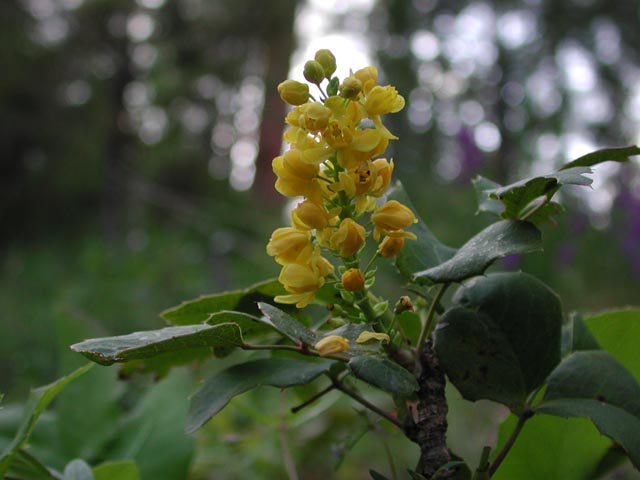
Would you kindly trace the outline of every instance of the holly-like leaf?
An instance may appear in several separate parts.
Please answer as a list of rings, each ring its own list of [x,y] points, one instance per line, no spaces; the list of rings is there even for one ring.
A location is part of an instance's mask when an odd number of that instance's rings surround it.
[[[234,322],[214,325],[194,325],[175,327],[169,327],[158,330],[136,332],[126,335],[91,339],[72,345],[71,350],[81,353],[94,362],[104,365],[110,365],[114,363],[157,356],[169,352],[202,347],[230,347],[239,346],[243,344],[240,328]]]
[[[380,357],[363,355],[351,359],[348,363],[348,367],[356,377],[372,385],[388,392],[402,396],[409,396],[418,390],[419,386],[414,375],[398,364],[388,359]]]
[[[535,412],[564,417],[582,417],[589,418],[603,434],[609,436],[623,448],[636,468],[640,470],[640,394],[640,386],[629,372],[605,351],[582,351],[573,353],[558,366],[549,377],[543,400],[534,408]]]
[[[582,156],[575,160],[574,160],[563,166],[560,170],[564,170],[576,167],[589,167],[608,161],[624,162],[628,160],[630,156],[635,156],[640,155],[640,147],[633,145],[632,146],[613,148],[608,148],[595,151]]]
[[[532,223],[512,220],[504,220],[490,225],[472,238],[459,249],[452,258],[434,267],[415,273],[415,277],[420,280],[432,283],[444,283],[459,282],[475,276],[482,275],[489,266],[497,259],[508,255],[528,253],[542,250],[542,243],[540,231]]]
[[[565,165],[560,169],[547,175],[532,177],[504,186],[483,177],[477,177],[473,182],[478,202],[478,211],[491,213],[506,219],[526,219],[537,225],[547,222],[552,222],[552,217],[564,211],[560,205],[551,201],[554,194],[564,185],[576,185],[589,186],[593,181],[584,175],[592,172],[590,167],[606,161],[624,162],[634,155],[640,155],[640,149],[636,146],[602,149],[585,155]]]
[[[32,390],[23,411],[21,423],[15,436],[11,442],[5,448],[0,456],[0,477],[3,477],[7,471],[17,451],[21,449],[26,445],[38,419],[53,399],[72,381],[89,370],[94,364],[87,364],[68,375],[59,379],[51,384]]]
[[[630,372],[640,384],[640,355],[638,355],[638,340],[640,336],[640,309],[635,308],[605,312],[586,318],[584,322],[601,347],[610,354]]]
[[[252,286],[246,289],[232,291],[203,296],[184,302],[177,306],[166,310],[160,314],[163,319],[174,325],[188,325],[204,323],[215,313],[225,311],[237,311],[254,315],[260,314],[256,307],[256,302],[265,301],[286,293],[282,285],[275,279],[271,279]]]
[[[389,194],[389,198],[396,200],[405,205],[413,211],[419,221],[415,224],[406,229],[418,237],[415,241],[409,240],[405,241],[404,247],[396,257],[396,266],[401,274],[411,281],[414,281],[414,271],[426,269],[441,264],[452,257],[456,250],[441,243],[428,228],[425,223],[418,215],[406,192],[400,182],[397,182]]]
[[[452,301],[457,305],[446,311],[442,317],[436,330],[435,348],[447,376],[465,398],[469,400],[489,399],[504,404],[515,412],[521,412],[529,394],[541,385],[560,360],[560,347],[562,315],[559,299],[544,283],[529,275],[522,273],[496,273],[474,280],[456,292]]]
[[[266,318],[260,319],[265,323],[289,338],[295,343],[302,342],[311,346],[315,345],[320,337],[297,320],[292,317],[285,312],[278,308],[266,303],[261,302],[257,305]]]
[[[252,361],[233,366],[216,374],[204,383],[192,397],[185,430],[189,434],[196,431],[223,408],[235,396],[261,385],[268,385],[280,388],[286,388],[294,386],[307,384],[320,375],[327,372],[335,362],[331,361],[311,362],[286,358],[269,358]]]

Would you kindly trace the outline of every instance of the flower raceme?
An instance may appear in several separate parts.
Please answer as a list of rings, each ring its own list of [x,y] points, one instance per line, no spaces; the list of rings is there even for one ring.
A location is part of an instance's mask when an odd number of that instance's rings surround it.
[[[397,139],[383,124],[381,116],[402,110],[406,101],[392,85],[378,85],[378,73],[375,67],[369,66],[353,72],[342,80],[332,76],[336,68],[335,56],[327,49],[317,51],[314,59],[305,64],[303,75],[311,85],[293,80],[285,80],[278,87],[279,97],[294,108],[284,117],[287,128],[282,138],[290,147],[271,162],[276,178],[275,189],[286,197],[303,197],[291,213],[291,226],[275,229],[267,245],[267,251],[282,267],[279,280],[289,294],[276,297],[277,302],[294,304],[299,308],[309,305],[335,267],[321,254],[326,252],[335,258],[341,259],[350,274],[334,280],[337,288],[366,295],[364,274],[358,267],[366,238],[372,236],[379,244],[376,256],[392,257],[402,249],[405,239],[416,239],[415,235],[404,230],[417,221],[410,209],[393,199],[379,206],[379,198],[384,196],[390,186],[394,166],[393,159],[379,158],[386,151],[389,141]]]

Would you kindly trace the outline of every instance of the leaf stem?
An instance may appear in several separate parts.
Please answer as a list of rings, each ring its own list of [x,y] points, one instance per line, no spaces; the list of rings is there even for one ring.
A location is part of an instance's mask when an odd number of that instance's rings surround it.
[[[516,426],[489,468],[489,474],[492,476],[505,458],[514,444],[522,429],[527,420],[533,416],[533,411],[529,410],[525,410],[518,420]]]
[[[336,388],[335,383],[337,380],[338,382],[348,374],[348,371],[345,371],[335,380],[332,379],[332,383],[302,403],[296,406],[291,408],[291,413],[296,413],[315,402],[323,396],[332,391]]]
[[[346,387],[338,380],[334,380],[334,387],[349,396],[356,401],[362,405],[390,422],[400,429],[404,428],[403,427],[399,420],[395,418],[375,405],[371,403],[357,393],[351,390]]]
[[[439,289],[431,303],[425,320],[422,327],[417,344],[418,358],[420,357],[420,353],[426,340],[433,330],[437,305],[446,291],[450,284],[448,282],[440,285]]]
[[[240,347],[245,350],[277,350],[294,351],[303,355],[314,356],[319,356],[323,358],[338,360],[344,362],[348,362],[350,358],[336,354],[330,354],[322,356],[314,350],[309,349],[306,345],[302,346],[292,345],[259,345],[243,343]]]

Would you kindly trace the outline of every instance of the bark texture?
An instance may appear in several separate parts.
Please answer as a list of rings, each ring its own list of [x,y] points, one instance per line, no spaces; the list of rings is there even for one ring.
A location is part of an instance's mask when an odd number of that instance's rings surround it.
[[[418,393],[418,398],[405,427],[406,435],[420,446],[421,454],[417,468],[417,472],[429,479],[443,465],[452,460],[446,445],[447,417],[448,408],[445,395],[445,377],[433,348],[432,342],[429,340],[422,351],[420,361],[420,370],[418,374],[418,382],[420,386]]]

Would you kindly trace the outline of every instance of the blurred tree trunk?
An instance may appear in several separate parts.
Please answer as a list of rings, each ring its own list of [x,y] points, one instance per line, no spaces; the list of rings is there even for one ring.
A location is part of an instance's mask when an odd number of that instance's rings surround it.
[[[131,137],[123,129],[126,116],[124,101],[124,92],[126,87],[133,79],[131,71],[127,48],[127,39],[124,37],[115,42],[116,53],[118,61],[116,70],[112,79],[111,91],[112,97],[112,113],[110,121],[110,129],[106,137],[105,178],[102,195],[101,208],[103,226],[107,238],[115,242],[124,231],[127,202],[127,190],[126,157]]]
[[[279,0],[270,3],[264,19],[262,36],[265,47],[266,66],[265,79],[265,96],[259,141],[259,150],[256,162],[256,173],[253,191],[259,201],[266,206],[272,206],[279,205],[282,200],[273,187],[275,178],[272,172],[271,163],[273,158],[279,155],[281,151],[286,106],[277,93],[277,85],[287,78],[290,66],[290,58],[294,48],[293,29],[295,17],[295,8],[296,2],[292,0]]]

